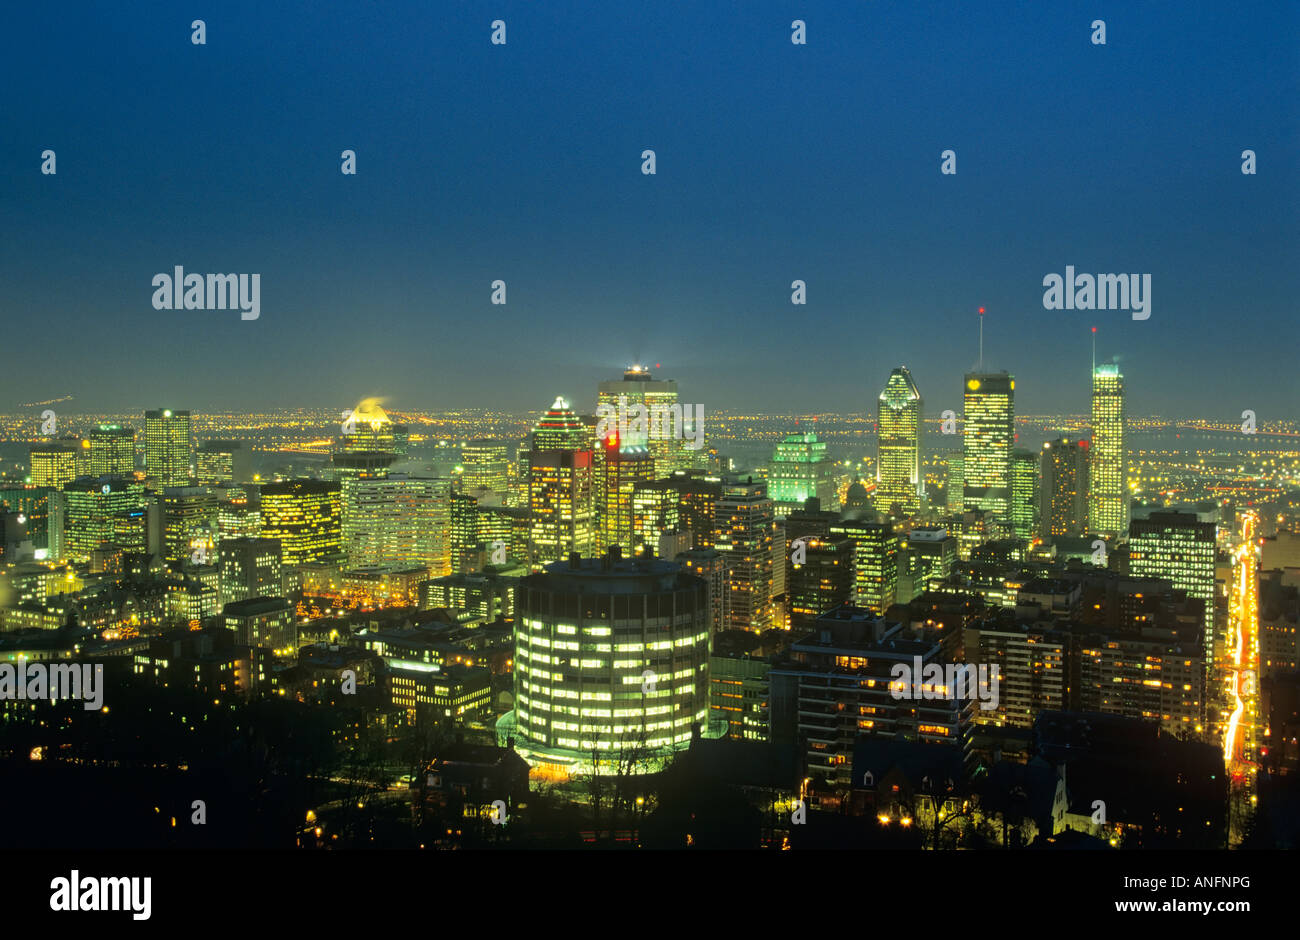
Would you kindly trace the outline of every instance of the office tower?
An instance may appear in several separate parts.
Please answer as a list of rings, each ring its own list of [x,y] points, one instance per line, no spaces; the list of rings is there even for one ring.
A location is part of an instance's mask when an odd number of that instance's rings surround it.
[[[919,512],[923,485],[920,463],[920,434],[923,416],[923,401],[907,367],[898,367],[892,371],[878,399],[878,453],[875,497],[876,505],[880,512],[897,516],[914,516]]]
[[[794,641],[789,655],[770,670],[772,740],[777,746],[802,749],[808,775],[821,777],[833,786],[853,786],[853,756],[856,743],[863,735],[968,747],[974,701],[954,698],[895,698],[891,691],[896,664],[912,669],[918,656],[923,666],[943,661],[944,650],[937,641],[915,639],[904,625],[888,621],[863,608],[845,605],[817,618],[810,633]]]
[[[534,427],[531,443],[531,451],[591,450],[594,443],[594,431],[572,409],[569,402],[562,397],[557,397],[555,401]]]
[[[676,555],[674,560],[682,566],[684,570],[701,578],[706,583],[708,594],[708,613],[707,620],[710,636],[728,628],[727,593],[727,572],[725,558],[714,549],[692,549]]]
[[[972,719],[979,724],[1031,728],[1040,711],[1066,709],[1069,689],[1066,665],[1071,642],[1069,632],[1049,625],[1023,625],[1012,622],[980,621],[965,627],[963,639],[967,662],[995,665],[998,676],[998,701],[993,709],[976,708]]]
[[[167,562],[177,564],[189,562],[202,565],[216,564],[216,549],[219,537],[219,500],[217,494],[209,487],[189,486],[164,487],[161,499],[163,535],[163,556]]]
[[[1011,453],[1011,502],[1010,521],[1015,538],[1023,540],[1032,540],[1037,533],[1039,514],[1039,456],[1031,451],[1017,448]]]
[[[773,552],[775,520],[773,502],[768,496],[765,484],[751,481],[745,483],[724,485],[715,507],[713,546],[722,556],[727,570],[726,608],[729,628],[761,632],[773,626]]]
[[[897,591],[899,553],[902,541],[889,524],[856,519],[846,519],[830,526],[830,537],[846,537],[853,543],[854,587],[853,604],[870,609],[881,615],[895,602]]]
[[[163,486],[185,486],[191,483],[191,458],[192,444],[190,412],[166,409],[145,412],[145,464],[147,476]]]
[[[1136,577],[1162,578],[1204,603],[1203,635],[1206,664],[1212,667],[1214,660],[1215,591],[1215,523],[1201,520],[1193,513],[1167,511],[1151,513],[1147,519],[1133,519],[1129,526],[1129,573]]]
[[[634,540],[637,545],[655,546],[660,544],[660,538],[668,533],[681,533],[689,543],[687,549],[695,548],[695,534],[682,526],[679,504],[679,492],[670,478],[635,484],[632,495]],[[657,553],[666,558],[674,558],[676,553],[668,554],[661,550]]]
[[[946,506],[948,513],[960,513],[965,511],[964,485],[964,457],[959,453],[949,455],[947,462],[946,489]]]
[[[467,574],[479,571],[482,565],[483,548],[479,532],[479,517],[477,499],[467,493],[453,492],[449,495],[450,555],[452,574]]]
[[[1102,364],[1093,370],[1091,462],[1089,484],[1089,522],[1093,531],[1112,537],[1121,535],[1128,529],[1129,505],[1125,443],[1124,389],[1123,377],[1116,364]]]
[[[800,633],[806,632],[821,615],[852,600],[854,589],[853,543],[846,537],[808,537],[803,540],[802,550],[796,557],[803,559],[801,564],[792,557],[787,578],[787,593],[790,616],[790,630]]]
[[[477,507],[478,519],[478,532],[484,559],[484,565],[502,567],[499,550],[505,548],[505,566],[512,566],[528,559],[531,533],[531,513],[528,508],[481,505]]]
[[[280,596],[282,592],[282,554],[279,540],[262,538],[237,538],[221,542],[217,552],[220,569],[221,601],[222,605],[254,598]]]
[[[769,494],[774,504],[776,515],[783,516],[794,510],[803,508],[805,500],[816,496],[828,510],[837,507],[839,502],[835,484],[835,464],[826,454],[826,443],[819,440],[814,432],[787,435],[775,449],[769,472]]]
[[[1044,538],[1057,537],[1081,537],[1089,531],[1088,506],[1089,482],[1089,446],[1087,441],[1072,441],[1068,436],[1044,443],[1041,453],[1041,506],[1039,531]]]
[[[618,546],[625,558],[639,553],[645,546],[636,539],[636,519],[633,498],[636,487],[654,481],[655,461],[647,446],[634,444],[621,445],[614,439],[606,439],[599,444],[604,452],[602,471],[604,484],[600,487],[601,501],[597,504],[600,536],[598,547],[602,552],[612,546]],[[648,545],[653,551],[657,545],[657,539]]]
[[[251,454],[242,441],[220,440],[208,440],[200,444],[196,452],[196,482],[200,485],[217,485],[249,482],[252,476],[251,467]]]
[[[222,613],[226,629],[234,632],[239,643],[245,646],[256,646],[271,650],[278,659],[289,659],[296,656],[298,647],[298,630],[294,606],[289,600],[278,597],[258,597],[234,602],[225,606]]]
[[[930,579],[943,580],[950,576],[959,556],[958,539],[941,527],[913,528],[900,545],[898,586],[896,603],[907,603],[929,590]]]
[[[100,425],[90,431],[86,473],[92,477],[106,476],[129,476],[134,472],[135,460],[135,432],[133,428],[114,425]]]
[[[381,453],[396,454],[396,442],[393,422],[376,398],[366,398],[361,401],[340,421],[341,439],[340,450],[345,453]]]
[[[261,488],[261,537],[280,539],[283,564],[293,566],[340,559],[342,555],[341,490],[339,482],[302,479],[263,484]]]
[[[1014,442],[1014,377],[1004,373],[970,373],[965,376],[963,456],[964,505],[968,509],[980,509],[989,512],[997,522],[1009,522],[1011,495],[1011,452]]]
[[[463,471],[460,477],[460,489],[465,492],[484,491],[495,495],[504,501],[509,491],[509,458],[505,441],[485,439],[477,439],[464,444],[461,450],[461,463]]]
[[[247,493],[241,490],[227,490],[225,498],[221,499],[218,506],[218,519],[219,541],[236,538],[259,537],[261,527],[260,514],[260,507],[249,499]]]
[[[32,445],[29,452],[31,484],[35,486],[50,487],[58,489],[77,477],[76,463],[77,459],[77,448],[62,443]]]
[[[691,467],[692,452],[684,446],[692,433],[679,403],[676,381],[653,379],[648,369],[635,364],[625,371],[622,379],[600,382],[598,390],[598,404],[611,408],[611,427],[618,426],[623,407],[629,409],[637,405],[645,406],[647,423],[645,431],[630,429],[636,414],[628,413],[629,432],[620,444],[642,444],[648,447],[655,462],[655,478],[664,477],[679,469]]]
[[[143,552],[148,549],[148,498],[143,484],[121,477],[101,477],[95,479],[83,478],[65,485],[62,493],[63,533],[62,557],[77,562],[89,561],[91,553],[105,545],[111,545],[126,551]]]
[[[514,614],[514,599],[519,577],[503,576],[494,572],[485,573],[457,574],[425,581],[419,585],[419,609],[424,610],[444,608],[463,623],[467,620],[490,623],[500,618],[512,618]]]
[[[691,725],[708,721],[708,639],[706,586],[703,581],[670,562],[648,558],[624,561],[616,548],[603,557],[552,563],[542,572],[521,578],[516,593],[514,731],[519,752],[533,763],[601,763],[637,757],[663,756],[666,749],[685,747],[691,739]]]
[[[350,567],[391,566],[427,568],[432,578],[451,574],[449,535],[449,509],[450,481],[443,479],[413,478],[403,474],[391,474],[381,478],[350,478],[340,481],[342,496],[342,517],[341,530],[346,561]]]
[[[594,515],[592,450],[551,450],[532,452],[530,458],[530,487],[529,500],[533,518],[530,536],[530,554],[536,567],[575,551],[589,551],[597,539]]]
[[[701,470],[677,470],[668,478],[678,494],[678,518],[681,529],[692,533],[694,550],[713,548],[714,528],[717,502],[723,491],[723,483],[720,477]]]

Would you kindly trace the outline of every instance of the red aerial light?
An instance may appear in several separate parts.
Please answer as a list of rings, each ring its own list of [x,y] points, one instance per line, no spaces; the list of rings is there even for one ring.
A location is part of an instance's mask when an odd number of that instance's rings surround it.
[[[981,306],[978,311],[981,316],[985,313],[985,307]]]

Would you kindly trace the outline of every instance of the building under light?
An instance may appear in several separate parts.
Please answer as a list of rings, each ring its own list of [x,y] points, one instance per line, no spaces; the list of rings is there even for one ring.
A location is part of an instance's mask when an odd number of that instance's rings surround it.
[[[642,773],[657,770],[667,755],[690,744],[693,725],[708,723],[708,601],[704,582],[673,563],[650,557],[627,560],[614,548],[602,558],[582,559],[576,555],[520,580],[516,595],[515,646],[515,709],[497,728],[513,731],[520,754],[533,765],[548,765],[570,773],[593,769],[606,773],[621,759]]]
[[[878,398],[878,453],[875,498],[876,504],[882,513],[913,517],[919,512],[924,486],[920,465],[920,435],[923,417],[923,401],[907,367],[898,367],[893,370]]]
[[[776,447],[769,471],[769,495],[773,502],[775,515],[783,516],[802,508],[809,497],[816,497],[828,509],[837,507],[839,503],[835,478],[835,464],[826,454],[827,444],[819,440],[814,432],[787,435]]]
[[[340,483],[306,479],[299,479],[265,484],[261,487],[261,535],[266,538],[280,539],[283,562],[288,565],[337,560],[342,554],[341,503]]]
[[[617,426],[621,399],[624,406],[644,405],[647,410],[647,426],[645,432],[630,430],[621,444],[647,446],[654,460],[656,478],[664,477],[679,469],[691,467],[691,451],[684,446],[691,435],[687,427],[683,426],[676,381],[654,379],[648,369],[634,364],[626,370],[622,379],[600,382],[598,389],[598,404],[613,409],[611,429]],[[675,429],[672,422],[674,415],[678,419]]]
[[[86,473],[91,476],[130,476],[135,470],[135,429],[114,424],[101,424],[89,432],[88,440]]]
[[[612,546],[618,546],[625,557],[640,553],[643,543],[638,538],[634,497],[638,486],[653,482],[656,462],[647,446],[634,444],[620,446],[616,439],[608,438],[600,444],[604,451],[602,464],[603,484],[600,488],[601,501],[597,505],[600,536],[598,548],[601,552]],[[657,545],[657,538],[648,545],[653,552]]]
[[[196,450],[196,480],[199,485],[218,485],[249,482],[251,478],[251,454],[242,441],[220,440],[206,440]]]
[[[573,552],[589,551],[596,540],[595,497],[595,471],[590,429],[572,410],[563,398],[558,399],[538,424],[533,435],[533,448],[529,454],[529,505],[532,515],[530,531],[530,552],[533,566],[538,569]]]
[[[727,619],[727,628],[762,632],[773,626],[774,541],[776,532],[773,502],[767,495],[766,484],[750,482],[724,485],[715,505],[713,547],[722,557],[726,572],[726,595],[723,605]]]
[[[1014,445],[1014,377],[1004,373],[970,373],[965,376],[962,478],[965,508],[985,510],[998,522],[1009,522],[1011,504],[1011,452]]]
[[[1089,450],[1088,441],[1073,441],[1066,436],[1043,444],[1040,460],[1041,480],[1041,507],[1039,532],[1044,537],[1081,537],[1088,532]]]
[[[35,486],[51,487],[57,489],[76,478],[77,451],[75,447],[60,443],[33,445],[29,452],[31,483]]]
[[[170,409],[160,409],[145,412],[145,464],[147,476],[162,486],[185,486],[191,484],[192,437],[190,412]]]
[[[1038,530],[1039,510],[1039,455],[1028,450],[1016,448],[1011,453],[1011,496],[1010,521],[1015,537],[1022,540],[1032,540]]]
[[[1093,372],[1091,461],[1089,483],[1089,522],[1093,531],[1116,538],[1127,531],[1129,519],[1129,497],[1127,479],[1125,441],[1124,380],[1116,364],[1101,364]]]
[[[1134,577],[1161,578],[1172,583],[1175,588],[1186,591],[1188,596],[1202,601],[1204,605],[1203,631],[1205,658],[1208,667],[1214,664],[1215,612],[1215,567],[1216,523],[1200,520],[1196,514],[1173,511],[1151,513],[1148,518],[1131,520],[1129,531],[1129,571]]]

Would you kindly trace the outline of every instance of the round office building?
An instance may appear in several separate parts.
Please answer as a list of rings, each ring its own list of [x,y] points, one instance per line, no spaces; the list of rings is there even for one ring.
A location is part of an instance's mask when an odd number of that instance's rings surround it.
[[[617,547],[602,558],[582,559],[575,552],[568,561],[552,563],[542,572],[522,578],[517,588],[515,610],[514,711],[503,718],[498,731],[513,735],[518,752],[534,765],[562,775],[611,769],[617,762],[632,763],[638,772],[656,771],[671,751],[689,745],[693,724],[708,725],[708,602],[706,581],[683,570],[682,566],[649,556],[624,561]]]

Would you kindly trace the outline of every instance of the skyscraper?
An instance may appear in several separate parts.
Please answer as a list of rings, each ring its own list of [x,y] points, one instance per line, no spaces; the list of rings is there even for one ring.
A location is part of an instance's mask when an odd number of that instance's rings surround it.
[[[635,508],[633,499],[636,486],[654,481],[655,461],[646,445],[633,444],[620,446],[615,439],[607,439],[599,444],[605,451],[602,464],[603,484],[600,488],[601,500],[597,507],[598,511],[600,538],[597,548],[602,552],[615,545],[619,547],[625,558],[637,554],[642,546],[637,537]],[[657,539],[648,546],[654,551]]]
[[[682,434],[674,435],[672,421],[665,423],[663,416],[676,414],[679,419],[683,418],[678,401],[678,389],[675,381],[655,379],[647,368],[635,364],[626,370],[622,379],[600,382],[598,390],[598,404],[614,409],[643,404],[647,410],[647,433],[631,432],[619,444],[641,444],[647,446],[655,462],[655,477],[660,478],[670,475],[674,470],[691,467],[691,453],[685,446],[686,439],[685,426],[679,420],[675,426]]]
[[[200,485],[218,485],[236,483],[247,483],[251,478],[251,454],[241,441],[225,440],[208,440],[200,444],[196,453],[196,482]]]
[[[789,434],[776,446],[769,472],[769,494],[774,504],[775,514],[782,516],[803,508],[806,499],[816,496],[828,510],[839,505],[835,485],[834,463],[826,454],[827,444],[819,440],[815,432]]]
[[[261,487],[261,537],[280,539],[284,565],[297,565],[341,558],[342,543],[340,483],[306,479],[297,479],[265,484]]]
[[[1089,487],[1089,512],[1091,529],[1108,536],[1120,536],[1128,529],[1129,501],[1126,471],[1124,398],[1123,377],[1116,364],[1102,364],[1093,370],[1091,461]]]
[[[1016,539],[1033,540],[1038,528],[1039,510],[1039,456],[1033,452],[1016,448],[1011,453],[1011,488],[1012,492],[1010,520]]]
[[[848,538],[853,544],[854,588],[853,604],[869,608],[881,616],[896,601],[899,554],[903,540],[888,524],[850,518],[830,525],[831,538]]]
[[[786,588],[788,599],[791,630],[801,634],[810,629],[814,621],[824,613],[851,601],[854,591],[853,543],[846,537],[814,537],[804,539],[803,550],[799,556],[803,562],[791,561]]]
[[[591,444],[592,429],[575,414],[563,398],[558,398],[533,431],[533,448],[529,453],[529,505],[532,515],[530,530],[530,552],[532,565],[538,569],[548,562],[566,559],[571,552],[589,553],[596,539],[594,462]]]
[[[973,373],[965,375],[963,458],[964,505],[968,509],[986,509],[997,521],[1009,522],[1011,498],[1011,453],[1014,443],[1014,376],[1003,373]]]
[[[44,486],[58,489],[76,477],[76,448],[67,444],[53,443],[33,445],[29,450],[31,483],[35,486]]]
[[[919,512],[923,485],[920,467],[920,434],[923,416],[923,401],[907,367],[898,367],[892,371],[878,399],[878,447],[876,505],[882,513],[912,516]]]
[[[728,628],[761,632],[773,626],[773,552],[775,521],[772,499],[768,498],[765,484],[750,481],[742,484],[725,485],[715,504],[714,543],[712,547],[722,555],[727,569],[726,598],[723,605],[728,619]]]
[[[1166,579],[1177,589],[1185,590],[1188,596],[1202,600],[1205,606],[1203,625],[1207,666],[1214,662],[1215,592],[1215,560],[1216,526],[1214,522],[1200,520],[1195,513],[1169,511],[1151,513],[1147,519],[1134,519],[1129,528],[1129,570],[1133,576]]]
[[[1041,502],[1039,533],[1045,538],[1054,536],[1079,537],[1088,532],[1089,452],[1088,441],[1071,441],[1067,436],[1043,444],[1040,458],[1041,480]]]
[[[135,452],[135,432],[133,428],[113,424],[99,426],[91,430],[88,439],[89,444],[87,474],[96,477],[107,475],[120,476],[129,476],[134,472]]]
[[[505,500],[509,490],[509,461],[506,442],[498,440],[477,439],[468,442],[461,448],[461,462],[463,470],[460,480],[460,488],[465,492],[482,491],[497,495],[501,500]]]
[[[342,536],[348,563],[354,567],[381,565],[428,568],[431,577],[441,577],[451,573],[449,534],[449,507],[450,483],[447,479],[413,478],[403,474],[393,474],[380,478],[360,478],[341,481],[343,496]]]
[[[191,418],[190,412],[166,409],[145,412],[145,463],[147,475],[163,486],[187,486],[191,480],[190,472],[192,451]]]

